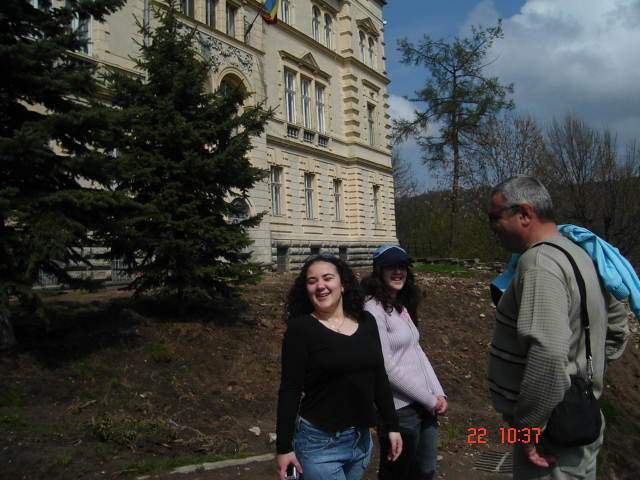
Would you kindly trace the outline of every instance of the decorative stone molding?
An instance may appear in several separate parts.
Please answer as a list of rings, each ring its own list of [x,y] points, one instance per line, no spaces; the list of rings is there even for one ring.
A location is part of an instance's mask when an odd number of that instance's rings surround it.
[[[225,42],[202,31],[196,31],[194,37],[199,51],[206,60],[211,62],[213,74],[221,71],[224,67],[231,66],[241,71],[248,77],[252,76],[254,60],[253,55]]]

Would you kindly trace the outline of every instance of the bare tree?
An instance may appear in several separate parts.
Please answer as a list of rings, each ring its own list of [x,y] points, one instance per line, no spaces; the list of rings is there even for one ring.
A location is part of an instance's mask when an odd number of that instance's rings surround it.
[[[548,156],[542,131],[535,121],[531,116],[516,116],[508,113],[499,118],[494,118],[483,124],[480,129],[468,136],[468,140],[464,150],[465,159],[461,176],[466,186],[472,188],[479,188],[496,184],[518,174],[537,175]]]
[[[392,151],[392,163],[394,183],[395,188],[394,193],[396,199],[417,195],[418,186],[415,173],[411,165],[405,160],[407,159],[401,157],[396,147]]]

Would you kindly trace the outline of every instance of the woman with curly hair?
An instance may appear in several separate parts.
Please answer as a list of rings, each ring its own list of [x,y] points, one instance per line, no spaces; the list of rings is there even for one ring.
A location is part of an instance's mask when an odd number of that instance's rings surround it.
[[[304,265],[289,292],[285,310],[287,326],[282,345],[282,372],[278,403],[277,426],[277,460],[279,479],[284,480],[287,468],[293,466],[303,473],[305,480],[360,480],[369,462],[372,444],[369,429],[376,424],[375,406],[381,414],[388,436],[388,459],[392,462],[401,454],[402,446],[391,392],[386,374],[375,320],[363,308],[364,298],[356,277],[346,263],[331,254],[321,254],[310,258]]]
[[[410,260],[405,250],[398,246],[386,245],[377,249],[373,258],[373,272],[362,282],[366,297],[365,308],[375,317],[380,337],[386,370],[393,394],[403,445],[403,452],[396,462],[392,463],[386,459],[390,446],[384,434],[386,428],[383,424],[378,426],[381,453],[378,479],[383,480],[432,480],[436,469],[438,435],[437,416],[446,412],[448,407],[446,397],[429,360],[420,346],[417,325],[417,310],[420,298],[410,267]]]

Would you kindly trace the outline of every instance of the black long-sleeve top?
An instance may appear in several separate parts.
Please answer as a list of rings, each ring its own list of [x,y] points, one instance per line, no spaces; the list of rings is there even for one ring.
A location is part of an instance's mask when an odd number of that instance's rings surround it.
[[[389,431],[398,431],[398,423],[391,391],[385,370],[378,332],[375,320],[368,312],[364,312],[358,322],[358,329],[350,336],[338,333],[326,327],[310,315],[303,315],[290,323],[284,337],[282,348],[282,372],[278,403],[276,448],[279,454],[291,452],[295,420],[298,414],[319,428],[328,431],[340,431],[350,427],[370,427],[376,424],[374,403],[379,411]]]

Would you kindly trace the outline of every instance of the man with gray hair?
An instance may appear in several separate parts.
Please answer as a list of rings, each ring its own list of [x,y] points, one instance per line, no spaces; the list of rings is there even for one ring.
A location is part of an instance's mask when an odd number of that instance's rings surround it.
[[[584,279],[586,290],[586,302],[590,323],[593,370],[593,391],[596,397],[602,395],[606,361],[618,358],[624,350],[629,334],[627,308],[605,290],[592,260],[582,248],[560,234],[554,219],[553,206],[549,193],[540,181],[533,177],[519,176],[510,179],[493,188],[490,195],[489,218],[490,228],[507,251],[521,254],[512,280],[497,304],[495,329],[490,351],[489,382],[493,406],[518,433],[518,441],[514,446],[514,479],[596,479],[596,457],[603,441],[604,419],[598,440],[588,445],[572,447],[558,447],[537,432],[543,432],[554,408],[563,398],[570,385],[570,375],[587,376],[584,333],[581,322],[580,292],[570,261],[562,251],[543,242],[559,246],[571,255]]]

